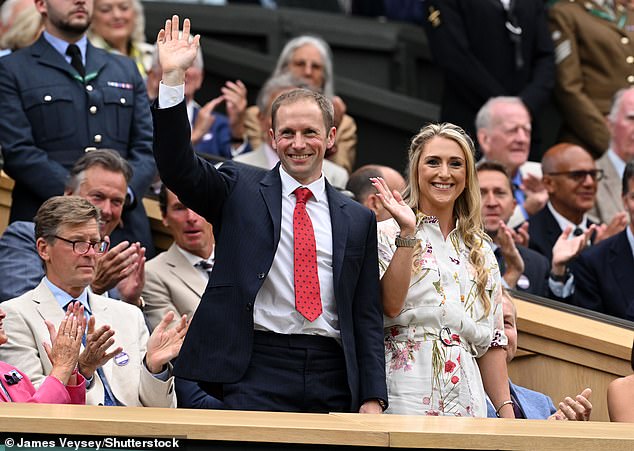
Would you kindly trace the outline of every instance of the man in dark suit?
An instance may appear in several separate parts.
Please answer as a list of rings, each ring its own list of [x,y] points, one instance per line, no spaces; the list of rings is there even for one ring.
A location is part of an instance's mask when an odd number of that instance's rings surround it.
[[[634,264],[633,252],[634,246],[634,224],[630,220],[630,225],[622,232],[584,251],[574,263],[571,268],[576,280],[576,290],[573,298],[576,305],[595,311],[634,321]],[[626,166],[622,182],[623,204],[630,217],[634,217],[634,163],[630,162]]]
[[[479,108],[490,98],[500,96],[519,96],[534,119],[540,117],[539,113],[548,100],[554,84],[555,68],[552,39],[548,30],[543,0],[518,0],[507,2],[496,0],[426,0],[424,25],[435,61],[443,69],[444,89],[442,101],[441,120],[459,124],[475,139],[474,119]],[[531,157],[537,161],[540,155],[534,130]]]
[[[549,194],[549,201],[545,207],[529,219],[529,247],[552,260],[552,248],[562,232],[569,228],[574,236],[584,236],[594,244],[623,230],[627,223],[622,217],[617,217],[608,225],[597,225],[588,219],[587,213],[594,205],[597,189],[597,183],[603,178],[603,172],[596,168],[596,164],[591,155],[581,147],[566,142],[554,146],[545,153],[542,160],[543,182]]]
[[[494,161],[482,161],[477,167],[482,203],[482,213],[485,230],[492,240],[491,245],[499,265],[505,287],[545,297],[565,298],[570,295],[573,285],[572,278],[566,276],[566,266],[580,251],[582,243],[580,237],[569,241],[563,233],[553,247],[553,264],[545,257],[537,252],[522,245],[516,244],[515,240],[521,240],[515,231],[507,225],[515,209],[516,205],[509,176],[503,165]]]
[[[273,104],[271,138],[281,163],[269,172],[228,162],[218,169],[195,156],[189,144],[189,128],[183,98],[185,71],[192,63],[199,44],[199,35],[189,42],[189,20],[185,20],[181,38],[178,33],[178,16],[174,16],[159,33],[158,46],[163,73],[157,108],[153,109],[155,128],[155,157],[163,181],[186,205],[206,218],[213,226],[216,239],[216,261],[205,292],[194,317],[176,366],[176,374],[187,379],[206,382],[208,389],[220,394],[227,409],[327,412],[332,411],[356,411],[379,414],[387,405],[382,317],[379,295],[375,216],[370,211],[333,189],[323,177],[322,165],[325,152],[336,140],[332,103],[320,94],[301,89],[282,94]],[[312,288],[306,291],[303,278],[311,279]]]
[[[119,152],[132,165],[134,175],[129,184],[130,203],[122,217],[123,228],[115,231],[112,241],[140,241],[152,256],[154,248],[148,221],[141,201],[156,172],[151,153],[152,128],[144,84],[133,61],[126,57],[110,54],[91,45],[84,34],[91,21],[93,0],[36,0],[35,4],[43,19],[45,29],[42,35],[33,45],[0,59],[0,143],[5,160],[4,170],[15,180],[10,221],[31,221],[40,204],[51,196],[62,195],[69,169],[86,152],[96,148],[111,148]]]

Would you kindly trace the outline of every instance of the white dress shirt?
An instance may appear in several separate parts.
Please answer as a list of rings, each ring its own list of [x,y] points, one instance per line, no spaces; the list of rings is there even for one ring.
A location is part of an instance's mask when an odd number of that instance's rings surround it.
[[[292,177],[280,166],[280,174],[282,186],[282,202],[280,239],[271,267],[254,303],[254,330],[275,332],[282,334],[304,334],[325,336],[340,339],[339,321],[334,296],[334,290],[332,262],[332,228],[328,201],[323,173],[319,179],[308,185],[303,185]],[[294,272],[293,215],[295,204],[294,190],[302,186],[309,188],[313,195],[307,202],[306,208],[314,229],[317,253],[317,260],[322,306],[322,313],[315,321],[311,322],[304,318],[295,308]],[[176,105],[184,99],[184,85],[174,86],[166,86],[161,82],[159,86],[158,108],[168,108]]]

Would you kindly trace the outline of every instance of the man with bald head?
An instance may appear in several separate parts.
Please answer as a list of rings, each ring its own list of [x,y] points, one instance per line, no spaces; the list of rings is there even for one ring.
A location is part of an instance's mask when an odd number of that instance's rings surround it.
[[[383,206],[376,194],[376,190],[370,182],[370,178],[379,177],[383,178],[391,190],[403,191],[406,185],[404,178],[399,172],[389,166],[377,165],[365,165],[355,171],[351,174],[345,189],[354,194],[354,198],[360,203],[364,205],[374,212],[378,222],[391,218],[390,214]]]
[[[543,183],[549,195],[549,200],[546,206],[529,220],[529,247],[539,252],[550,260],[552,259],[552,248],[561,233],[567,230],[571,230],[571,236],[578,236],[585,233],[595,243],[624,229],[625,225],[620,222],[598,226],[588,219],[588,212],[594,205],[596,197],[598,182],[603,178],[603,171],[597,168],[594,160],[588,152],[577,145],[568,143],[561,143],[554,146],[547,151],[542,159]]]
[[[494,97],[485,103],[479,111],[476,117],[477,139],[485,161],[496,161],[502,164],[510,176],[513,187],[514,196],[517,203],[513,214],[509,221],[509,227],[515,227],[543,208],[548,198],[546,192],[541,184],[542,171],[539,163],[528,161],[530,151],[532,126],[530,113],[520,98],[516,97]]]
[[[610,145],[607,151],[597,161],[597,168],[602,169],[605,176],[604,180],[598,185],[597,200],[594,207],[589,213],[591,217],[603,222],[610,222],[618,214],[624,216],[625,214],[622,196],[621,182],[627,162],[634,161],[634,88],[628,88],[617,91],[611,109],[607,119],[610,136]]]

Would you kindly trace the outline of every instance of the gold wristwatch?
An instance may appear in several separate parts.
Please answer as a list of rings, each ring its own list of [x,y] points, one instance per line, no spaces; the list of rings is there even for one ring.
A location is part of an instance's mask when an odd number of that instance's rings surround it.
[[[395,239],[395,246],[398,247],[405,247],[414,248],[418,241],[418,239],[414,237],[408,237],[404,238],[399,235],[397,235]]]

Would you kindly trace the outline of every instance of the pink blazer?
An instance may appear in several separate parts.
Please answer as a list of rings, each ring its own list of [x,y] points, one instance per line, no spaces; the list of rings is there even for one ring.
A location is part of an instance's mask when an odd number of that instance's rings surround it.
[[[37,391],[27,376],[11,365],[4,362],[0,361],[0,382],[9,394],[10,400],[6,395],[2,389],[0,389],[0,402],[19,402],[38,403],[61,404],[85,404],[86,395],[85,380],[81,374],[77,373],[78,384],[73,386],[69,385],[65,386],[57,379],[51,376],[46,377]],[[16,384],[9,385],[5,376],[14,370],[16,371],[23,377]]]

